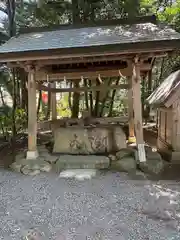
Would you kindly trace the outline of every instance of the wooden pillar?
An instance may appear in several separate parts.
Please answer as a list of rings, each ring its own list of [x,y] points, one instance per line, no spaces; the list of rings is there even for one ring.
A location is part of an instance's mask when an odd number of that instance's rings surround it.
[[[133,102],[133,97],[132,84],[132,80],[130,77],[128,80],[129,85],[128,94],[128,119],[129,129],[129,133],[128,142],[131,143],[135,143],[136,141],[135,133],[134,128],[134,117]]]
[[[35,73],[35,69],[32,68],[32,66],[29,66],[28,69],[28,146],[27,159],[35,159],[38,157],[37,146],[37,118],[36,101],[36,86]]]
[[[143,132],[142,113],[141,91],[140,78],[140,71],[139,60],[136,56],[135,60],[134,58],[133,67],[132,82],[133,98],[134,118],[135,131],[136,135],[136,141],[138,149],[139,161],[142,162],[146,162],[146,158],[144,144]]]
[[[57,105],[56,98],[56,93],[52,92],[54,93],[51,93],[51,104],[52,116],[52,120],[56,120],[57,118],[57,108],[56,103]],[[56,88],[56,82],[52,82],[54,83],[51,83],[51,87],[54,88]]]

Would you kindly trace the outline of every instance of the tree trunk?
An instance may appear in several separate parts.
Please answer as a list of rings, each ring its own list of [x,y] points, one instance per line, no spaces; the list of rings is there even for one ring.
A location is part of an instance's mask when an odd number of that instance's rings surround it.
[[[72,100],[71,102],[72,98],[71,100],[72,96],[72,92],[69,92],[68,100],[69,108],[71,111],[72,114]],[[71,80],[70,84],[70,88],[72,88],[73,84]]]
[[[92,117],[93,115],[93,97],[92,92],[89,92],[90,106],[90,111]],[[89,82],[89,87],[92,87],[92,83],[90,79]]]
[[[16,33],[15,17],[16,4],[15,0],[7,0],[7,12],[8,18],[9,32],[9,36],[11,37],[15,35]]]
[[[21,105],[21,97],[20,82],[20,70],[18,67],[16,70],[16,103],[17,107],[19,107],[20,109]]]
[[[156,83],[156,87],[161,83],[163,74],[164,66],[165,58],[163,58],[161,62],[160,74],[157,82]]]
[[[94,117],[98,117],[99,113],[99,105],[100,95],[100,91],[96,91],[96,97],[94,109],[93,114]],[[96,86],[100,86],[101,84],[99,80],[97,78],[96,80]]]
[[[93,2],[91,2],[90,5],[90,21],[93,22],[95,21],[95,11]]]
[[[107,99],[109,94],[109,91],[107,91],[106,94],[106,95],[103,100],[102,103],[100,114],[100,118],[101,117],[103,116],[103,112],[105,105]],[[110,85],[112,81],[112,79],[110,78],[107,85],[107,90],[108,88]]]
[[[85,100],[86,110],[89,111],[89,107],[88,96],[88,92],[84,92],[85,98]],[[84,86],[87,87],[87,79],[84,79]]]
[[[111,117],[112,115],[113,108],[114,100],[116,94],[116,90],[113,90],[112,96],[110,104],[109,112],[108,117]],[[119,77],[116,81],[115,85],[117,86],[119,83],[120,79]]]
[[[21,108],[25,110],[27,110],[28,99],[27,84],[27,76],[26,72],[22,69],[20,71],[20,76],[21,92]]]
[[[148,73],[148,95],[149,97],[152,91],[152,71],[151,69]]]
[[[13,88],[13,107],[12,116],[13,124],[12,129],[13,137],[17,136],[16,135],[16,126],[15,121],[16,115],[15,117],[16,109],[16,76],[15,74],[16,72],[14,68],[12,71]]]
[[[80,18],[79,7],[78,0],[72,0],[72,18],[73,24],[77,24],[80,23]]]
[[[4,105],[5,107],[5,104],[2,90],[1,85],[0,87],[0,94],[3,107]]]
[[[79,112],[79,105],[80,97],[80,93],[76,92],[74,92],[73,95],[73,101],[72,112],[72,116],[70,117],[74,118],[78,118]],[[74,82],[74,87],[77,88],[79,87],[79,82],[78,80]]]
[[[15,73],[16,73],[15,69],[12,69],[12,73],[13,91],[13,103],[12,120],[12,139],[11,137],[12,153],[14,159],[15,157],[15,145],[16,127],[16,121],[15,117],[16,109],[16,78]],[[15,16],[16,5],[15,0],[7,0],[6,4],[7,8],[8,21],[9,29],[9,36],[10,38],[14,36],[16,33]]]

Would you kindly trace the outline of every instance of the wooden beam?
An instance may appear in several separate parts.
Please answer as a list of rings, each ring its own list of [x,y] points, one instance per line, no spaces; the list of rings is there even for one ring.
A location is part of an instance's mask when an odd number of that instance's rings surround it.
[[[92,62],[91,64],[86,66],[82,66],[82,64],[79,68],[79,64],[65,65],[59,65],[54,69],[50,66],[43,66],[45,67],[40,70],[45,72],[48,74],[65,74],[63,75],[70,74],[77,74],[81,75],[81,73],[92,74],[95,72],[103,72],[114,71],[118,71],[120,70],[125,72],[132,71],[132,67],[130,64],[128,67],[128,63],[119,61],[120,62],[112,63],[112,61],[110,62],[102,65],[102,63],[101,62],[95,63]]]
[[[28,146],[27,159],[33,159],[37,157],[38,156],[37,149],[37,119],[36,100],[36,89],[35,74],[34,70],[30,69],[28,73]]]
[[[112,68],[107,69],[105,69],[109,67],[103,66],[105,67],[95,67],[91,69],[72,69],[64,70],[58,73],[46,73],[45,71],[41,71],[37,72],[36,77],[37,80],[40,81],[46,81],[48,76],[49,81],[61,81],[65,79],[75,80],[83,78],[96,79],[100,74],[101,78],[106,77],[115,77],[119,76],[119,70],[120,70],[122,75],[125,76],[131,76],[132,74],[132,67],[128,66],[129,67],[122,69],[117,68],[119,67],[115,67],[115,69],[110,69]],[[150,65],[148,64],[141,66],[141,74],[144,71],[148,71],[148,70],[150,67]]]
[[[128,92],[128,119],[129,129],[129,133],[128,142],[131,143],[135,143],[136,141],[134,126],[134,117],[133,102],[133,97],[132,82],[132,78],[129,78],[128,81],[129,85]]]
[[[100,124],[104,125],[112,123],[127,123],[128,121],[128,117],[126,116],[122,116],[118,117],[102,117],[98,118],[90,117],[88,119],[88,123],[91,124]],[[73,124],[77,124],[82,123],[82,120],[84,119],[73,118],[75,119],[68,118],[70,119],[58,119],[55,121],[51,121],[51,123],[56,125],[61,124],[63,125],[65,123],[68,125]]]
[[[136,136],[136,140],[138,149],[139,161],[142,162],[146,162],[146,158],[144,144],[143,132],[142,113],[141,93],[140,78],[140,71],[139,62],[139,58],[135,58],[133,64],[132,86],[133,94],[133,98],[134,116],[134,120]]]
[[[51,121],[42,121],[38,123],[38,129],[42,129],[47,131],[49,130],[58,128],[64,126],[68,126],[81,125],[85,122],[84,119],[72,118],[67,118],[63,119],[59,119]],[[126,116],[122,116],[118,117],[107,117],[95,118],[89,117],[88,120],[88,124],[96,126],[97,125],[102,125],[102,126],[106,125],[114,126],[113,123],[114,124],[123,124],[128,122],[128,117]]]
[[[71,92],[85,92],[98,91],[102,91],[107,90],[107,86],[108,85],[103,85],[103,84],[99,86],[86,87],[72,88],[51,88],[44,86],[40,84],[37,84],[37,89],[40,90],[54,93]],[[114,85],[108,86],[108,88],[112,90],[113,89],[126,89],[128,88],[128,84],[121,84],[119,85]]]
[[[80,74],[86,72],[86,74],[95,72],[99,72],[117,71],[122,71],[126,73],[129,71],[133,72],[132,71],[132,65],[128,64],[132,61],[127,60],[129,61],[123,61],[111,62],[113,61],[108,62],[108,61],[104,64],[102,66],[102,62],[98,62],[98,64],[94,62],[91,62],[90,64],[83,66],[79,67],[79,64],[77,63],[70,65],[71,66],[64,64],[66,65],[57,65],[58,68],[55,71],[52,67],[52,65],[50,66],[45,66],[42,68],[41,69],[42,72],[46,72],[48,74],[54,74],[58,73],[59,74],[64,73],[62,74],[67,74],[72,73],[70,74],[75,74],[79,73]],[[151,64],[142,62],[140,65],[140,70],[143,71],[149,71],[151,68]]]
[[[13,62],[8,63],[8,66],[11,67],[18,67],[23,64],[25,65],[26,63],[26,61],[31,61],[31,63],[35,66],[41,66],[39,67],[50,65],[70,64],[73,63],[87,63],[103,61],[115,61],[120,60],[124,61],[131,60],[134,58],[134,54],[125,54],[114,53],[110,54],[98,54],[100,55],[95,54],[91,56],[86,56],[78,57],[80,56],[68,57],[63,57],[58,56],[58,58],[52,59],[51,58],[51,57],[43,59],[38,60],[28,60]],[[159,57],[163,57],[167,56],[167,53],[163,52],[160,52],[156,53],[147,53],[141,54],[141,58],[142,60],[146,60],[149,58]],[[149,70],[149,66],[147,65],[146,66]],[[145,65],[143,68],[145,69]]]
[[[158,56],[159,54],[163,53],[167,55],[167,52],[170,52],[177,51],[175,45],[173,49],[173,47],[166,46],[158,47],[158,49],[155,45],[154,47],[149,47],[149,49],[142,49],[137,47],[136,49],[127,49],[119,51],[115,50],[115,51],[106,50],[101,51],[97,49],[95,51],[89,48],[87,52],[89,53],[81,52],[83,53],[73,53],[71,49],[68,49],[69,52],[67,52],[67,49],[59,50],[58,49],[52,50],[36,51],[26,52],[10,53],[4,54],[0,54],[0,61],[1,63],[26,61],[37,61],[53,59],[55,60],[60,59],[67,59],[76,57],[80,58],[89,57],[111,55],[117,55],[115,54],[124,55],[132,55],[133,58],[136,54],[143,55],[143,54],[148,55]]]
[[[128,60],[132,60],[133,56],[131,55],[119,55],[115,54],[117,55],[106,55],[102,56],[86,57],[79,58],[77,57],[66,59],[68,58],[60,59],[50,59],[42,61],[36,61],[36,65],[42,65],[42,64],[47,66],[48,65],[52,65],[76,63],[92,63],[92,62],[96,63],[100,61],[100,62],[107,61],[116,61],[120,60],[124,61]],[[152,57],[152,54],[147,54],[141,57],[145,60]],[[164,55],[166,56],[168,54],[163,54],[164,57]]]
[[[35,78],[39,81],[47,81],[47,75],[48,77],[49,81],[63,81],[64,79],[69,80],[77,80],[82,78],[87,78],[93,80],[91,79],[96,79],[100,74],[101,78],[110,77],[115,77],[119,76],[119,71],[115,71],[115,70],[113,71],[101,71],[89,73],[85,72],[79,73],[70,73],[62,74],[64,73],[56,74],[48,74],[48,76],[46,73],[42,74],[37,74],[37,78]],[[122,74],[125,76],[127,75]]]

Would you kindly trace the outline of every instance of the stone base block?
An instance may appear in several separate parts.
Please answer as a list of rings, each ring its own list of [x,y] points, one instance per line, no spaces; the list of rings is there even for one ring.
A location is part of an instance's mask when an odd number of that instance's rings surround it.
[[[95,127],[97,128],[89,127],[84,128],[82,127],[78,127],[60,128],[56,129],[54,133],[54,145],[53,152],[55,153],[72,154],[76,155],[77,154],[85,155],[92,154],[100,154],[119,150],[122,148],[126,148],[127,144],[126,143],[126,137],[124,132],[120,126],[113,127],[111,126],[109,127]]]
[[[31,175],[31,176],[39,174],[42,170],[42,172],[47,172],[51,171],[51,166],[48,162],[44,161],[44,159],[40,157],[37,158],[33,160],[28,159],[28,160],[24,158],[18,160],[10,165],[10,168],[17,172],[20,172],[26,175]]]
[[[108,157],[102,156],[85,156],[67,155],[62,155],[57,161],[55,165],[55,168],[56,172],[59,172],[65,169],[106,169],[109,167],[110,161]]]
[[[39,154],[38,151],[27,151],[26,158],[27,159],[34,159],[38,158]]]
[[[91,178],[96,176],[96,172],[98,172],[94,169],[75,169],[73,170],[66,170],[61,172],[59,176],[61,177],[59,178],[74,178],[78,180],[82,180],[91,179]]]

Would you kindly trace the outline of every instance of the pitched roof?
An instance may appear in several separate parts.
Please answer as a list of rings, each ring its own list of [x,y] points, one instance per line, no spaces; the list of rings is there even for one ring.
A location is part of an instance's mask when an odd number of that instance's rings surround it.
[[[153,105],[159,106],[162,105],[166,105],[166,104],[170,99],[172,96],[173,95],[177,94],[177,92],[180,88],[180,70],[174,72],[167,77],[155,90],[146,100],[148,104]],[[179,96],[180,98],[180,93]],[[168,105],[169,107],[169,104]]]
[[[9,53],[20,53],[25,52],[36,51],[62,49],[68,49],[92,47],[107,46],[120,45],[120,51],[122,45],[126,45],[130,44],[129,48],[135,48],[137,43],[143,48],[141,49],[145,48],[143,44],[146,43],[150,43],[151,45],[157,42],[159,47],[162,47],[162,42],[166,42],[168,46],[170,46],[174,49],[175,47],[173,41],[177,41],[180,47],[180,41],[178,42],[180,39],[180,34],[174,30],[166,26],[164,27],[150,22],[148,23],[142,23],[130,25],[126,24],[120,25],[99,26],[75,28],[59,30],[54,30],[50,31],[25,33],[11,39],[0,47],[0,54]],[[147,44],[146,45],[147,50]]]

